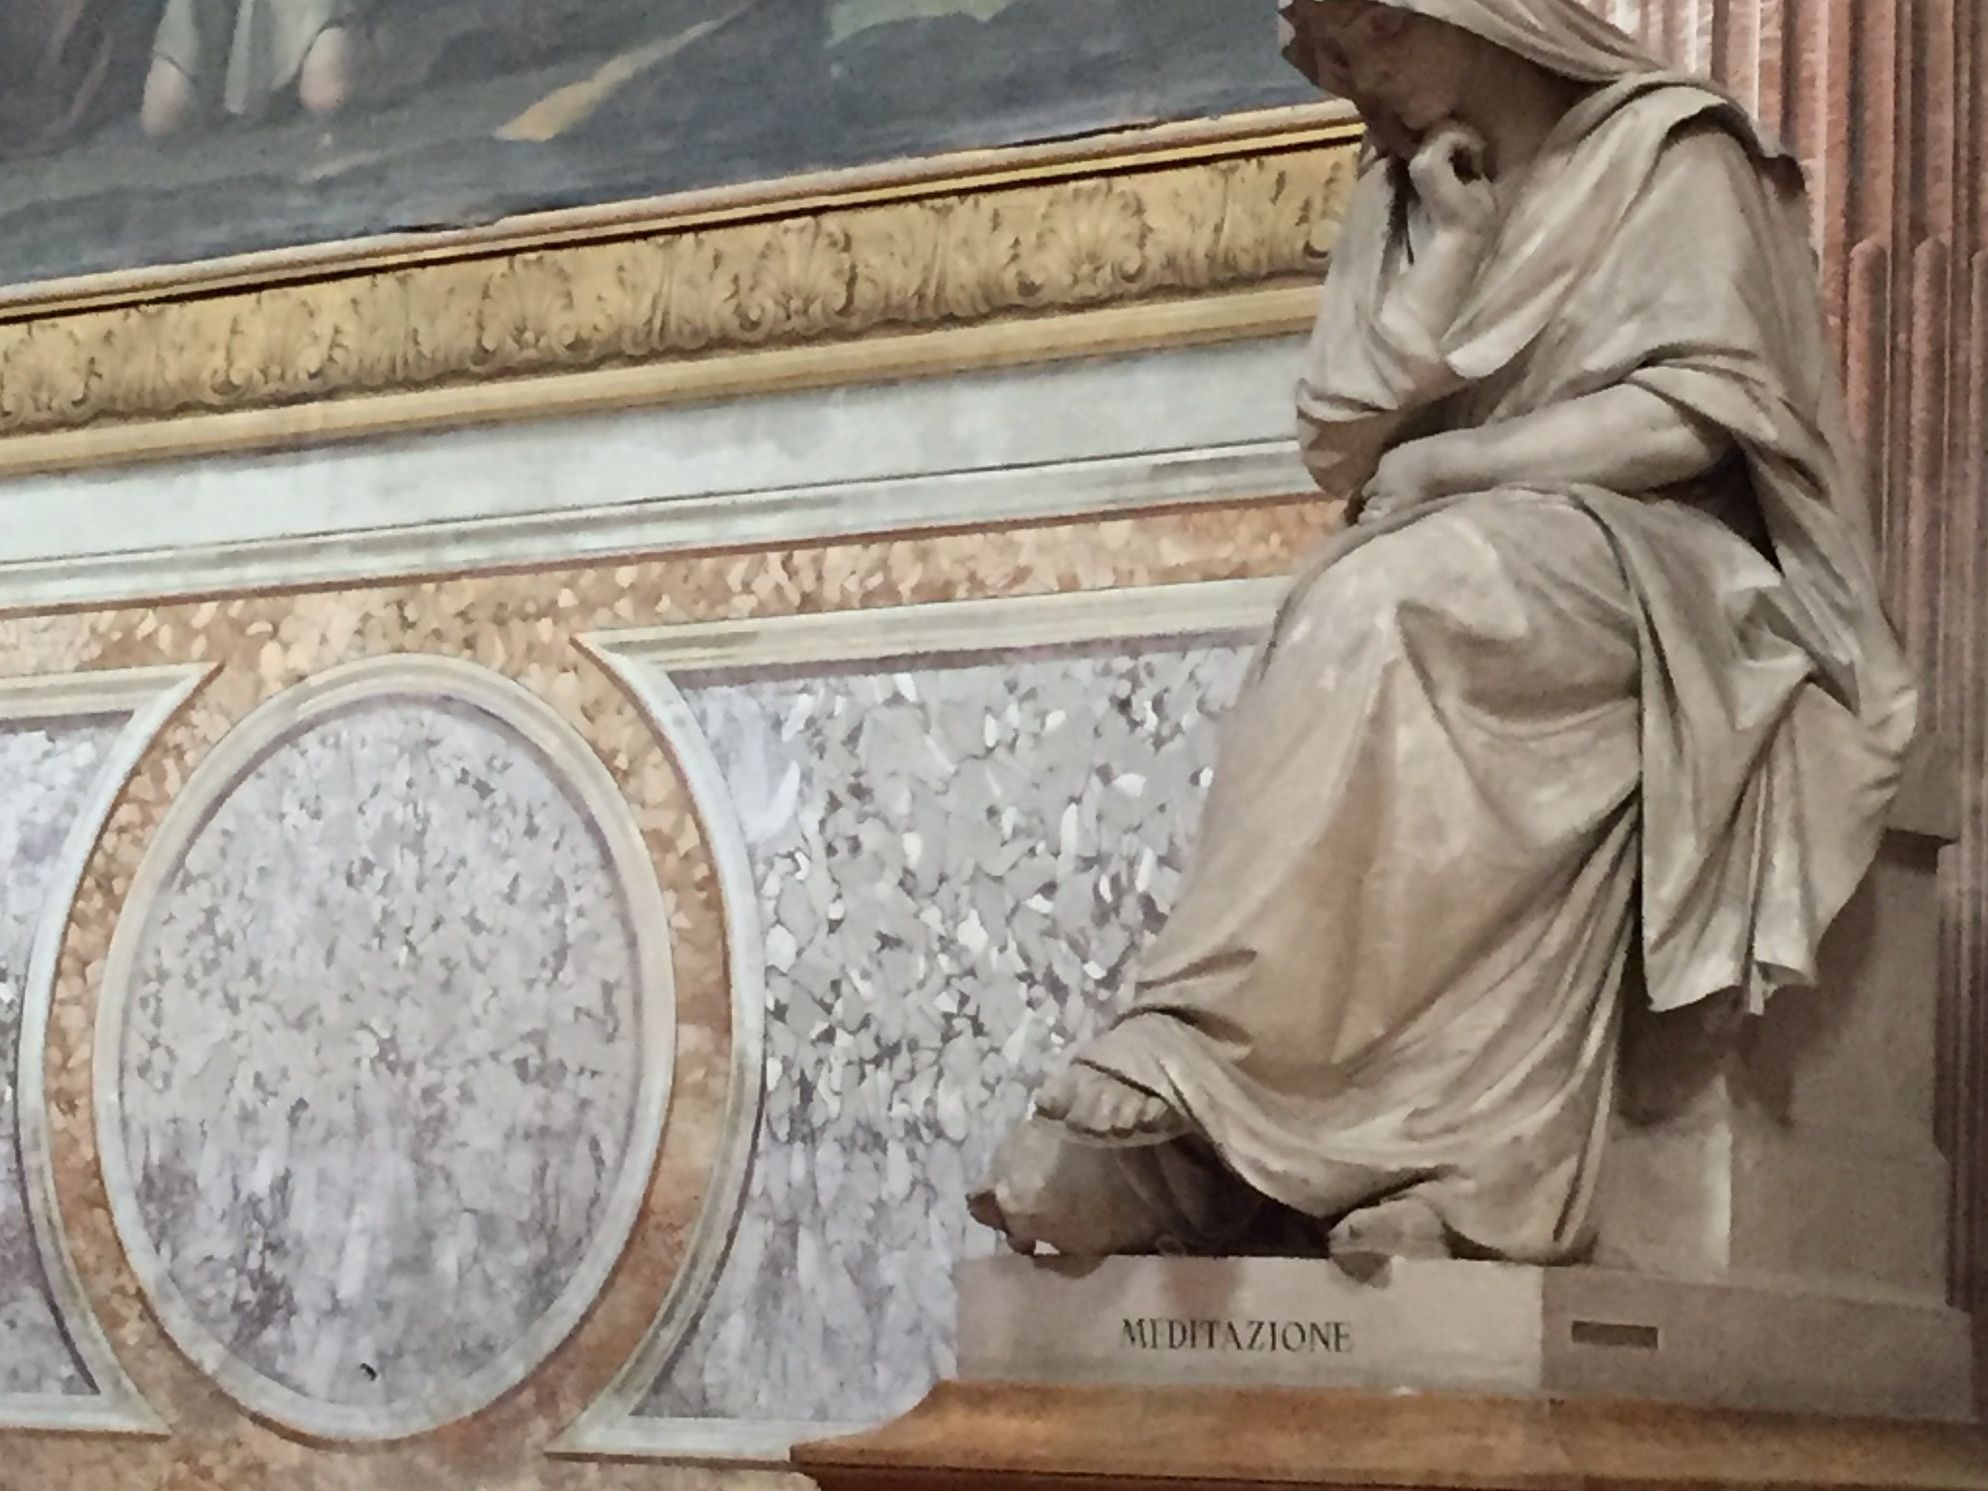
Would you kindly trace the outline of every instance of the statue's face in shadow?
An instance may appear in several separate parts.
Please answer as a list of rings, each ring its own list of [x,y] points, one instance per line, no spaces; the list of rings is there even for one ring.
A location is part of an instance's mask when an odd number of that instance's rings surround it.
[[[1381,149],[1405,158],[1433,127],[1457,117],[1484,43],[1460,29],[1377,0],[1300,0],[1293,15],[1301,44],[1310,48],[1324,86],[1355,104]]]

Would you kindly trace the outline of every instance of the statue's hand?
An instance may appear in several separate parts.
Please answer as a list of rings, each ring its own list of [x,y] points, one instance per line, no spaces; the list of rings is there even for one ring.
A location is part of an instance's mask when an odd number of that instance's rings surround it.
[[[1377,522],[1446,494],[1448,489],[1442,485],[1429,440],[1416,440],[1394,447],[1383,456],[1371,478],[1349,509],[1349,521],[1360,523]]]
[[[1486,168],[1486,146],[1481,137],[1461,124],[1444,124],[1431,133],[1409,163],[1409,173],[1416,192],[1439,230],[1474,236],[1483,232],[1495,219],[1497,206]]]

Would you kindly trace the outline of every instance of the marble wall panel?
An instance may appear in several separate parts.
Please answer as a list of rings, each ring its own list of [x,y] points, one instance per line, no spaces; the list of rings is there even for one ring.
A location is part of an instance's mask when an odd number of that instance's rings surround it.
[[[752,853],[766,934],[768,1051],[764,1118],[737,1233],[702,1323],[640,1407],[652,1418],[826,1423],[875,1421],[907,1406],[951,1366],[952,1267],[993,1243],[965,1214],[964,1195],[1062,1047],[1091,1033],[1127,980],[1134,956],[1172,903],[1212,765],[1214,719],[1234,695],[1246,655],[1234,646],[1179,648],[1072,653],[830,676],[772,676],[683,686],[731,788]]]
[[[78,719],[59,723],[0,724],[0,874],[5,876],[0,902],[0,1395],[88,1395],[96,1386],[62,1330],[29,1212],[18,1137],[17,1090],[19,1060],[39,1060],[40,1053],[19,1050],[29,965],[38,928],[54,888],[60,852],[120,728],[115,720]]]
[[[45,1064],[52,1155],[63,1220],[87,1295],[120,1361],[166,1427],[163,1436],[0,1435],[4,1462],[24,1485],[113,1485],[141,1491],[250,1491],[301,1485],[320,1491],[624,1491],[661,1486],[676,1491],[758,1484],[752,1473],[554,1451],[567,1430],[604,1395],[656,1326],[705,1197],[731,1091],[730,983],[710,851],[670,754],[631,699],[574,638],[620,628],[1281,575],[1333,520],[1332,509],[1314,504],[1248,503],[1224,509],[661,557],[329,590],[247,591],[182,602],[0,619],[0,676],[199,662],[216,671],[143,754],[85,871],[61,957]],[[588,743],[633,813],[666,893],[678,1012],[675,1078],[660,1152],[631,1242],[575,1334],[514,1391],[466,1420],[415,1438],[355,1447],[320,1440],[244,1410],[161,1329],[111,1218],[91,1054],[104,1003],[106,957],[147,851],[193,774],[244,720],[289,690],[359,661],[415,653],[480,664],[535,694]],[[910,1373],[877,1379],[871,1402]],[[770,1400],[750,1413],[804,1412]],[[696,1412],[742,1411],[715,1397]]]
[[[669,1059],[645,1029],[634,912],[598,823],[536,750],[503,722],[463,702],[404,697],[363,701],[317,719],[262,752],[206,813],[153,902],[140,909],[115,1068],[116,1102],[143,1235],[186,1311],[242,1364],[299,1399],[400,1422],[444,1390],[484,1372],[554,1308],[600,1231],[631,1154],[642,1154],[636,1101],[645,1061]]]

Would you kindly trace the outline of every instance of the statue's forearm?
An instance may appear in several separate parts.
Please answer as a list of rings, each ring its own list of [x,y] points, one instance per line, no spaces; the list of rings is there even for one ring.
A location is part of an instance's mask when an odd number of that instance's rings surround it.
[[[1438,361],[1440,338],[1455,319],[1480,266],[1484,244],[1476,236],[1456,230],[1436,233],[1416,262],[1403,273],[1380,307],[1381,327],[1400,346],[1417,351],[1432,364]]]
[[[1477,268],[1481,245],[1467,234],[1451,232],[1436,234],[1428,248],[1390,293],[1379,311],[1380,327],[1403,367],[1422,365],[1435,375],[1450,377],[1441,362],[1440,334],[1454,319]],[[1367,482],[1384,453],[1401,438],[1401,429],[1427,397],[1426,391],[1411,390],[1403,395],[1401,409],[1357,419],[1316,415],[1308,383],[1301,378],[1298,396],[1298,424],[1301,449],[1307,466],[1322,491],[1336,498],[1353,498]]]
[[[1402,449],[1425,467],[1424,482],[1431,495],[1447,495],[1505,485],[1583,483],[1631,494],[1655,491],[1704,475],[1722,462],[1732,450],[1731,438],[1723,431],[1691,417],[1660,396],[1635,385],[1620,385],[1531,415],[1488,426],[1436,435]]]

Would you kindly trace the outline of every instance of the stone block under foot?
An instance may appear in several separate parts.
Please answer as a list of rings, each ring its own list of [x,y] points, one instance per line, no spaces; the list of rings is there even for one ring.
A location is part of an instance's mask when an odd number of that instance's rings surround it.
[[[1878,1418],[1968,1420],[1973,1412],[1969,1321],[1963,1313],[1912,1301],[1813,1293],[1766,1286],[1681,1281],[1589,1268],[1551,1268],[1455,1261],[1374,1260],[1371,1269],[1352,1270],[1327,1260],[1115,1258],[1085,1261],[1008,1258],[968,1262],[960,1271],[959,1376],[968,1380],[1101,1385],[1425,1389],[1549,1397],[1635,1399],[1749,1410]]]

